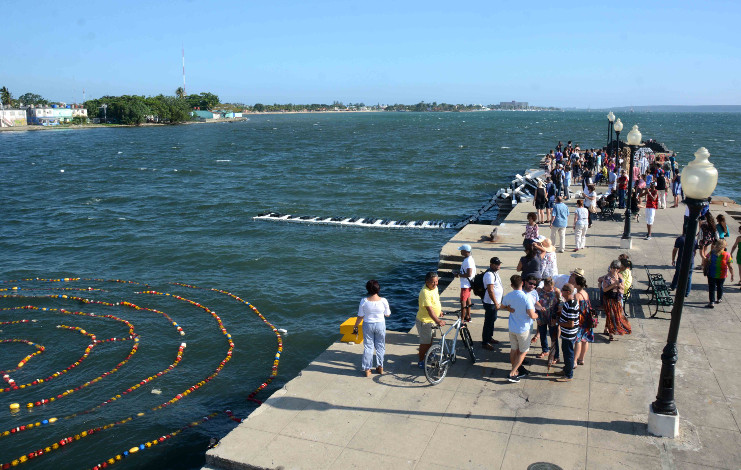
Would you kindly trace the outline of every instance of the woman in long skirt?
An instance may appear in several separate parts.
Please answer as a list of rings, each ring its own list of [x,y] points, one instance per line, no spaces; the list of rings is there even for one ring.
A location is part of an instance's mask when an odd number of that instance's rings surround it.
[[[615,335],[631,334],[631,326],[624,313],[621,298],[623,291],[623,280],[619,274],[621,264],[617,259],[610,263],[608,274],[602,279],[603,303],[606,315],[606,321],[604,334],[608,335],[611,342]]]

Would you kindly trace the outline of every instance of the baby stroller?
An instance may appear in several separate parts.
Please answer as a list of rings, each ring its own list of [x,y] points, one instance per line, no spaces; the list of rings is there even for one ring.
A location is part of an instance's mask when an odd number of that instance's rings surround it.
[[[600,209],[600,220],[604,220],[608,219],[614,220],[614,216],[617,205],[617,199],[614,192],[604,196],[603,196],[597,201],[597,205]]]

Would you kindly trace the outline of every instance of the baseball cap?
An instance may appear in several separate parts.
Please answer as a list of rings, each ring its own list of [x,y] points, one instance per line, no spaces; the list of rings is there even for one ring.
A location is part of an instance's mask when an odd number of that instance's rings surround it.
[[[502,265],[500,264],[502,264],[500,259],[497,257],[492,257],[490,260],[490,264]]]
[[[472,250],[471,246],[468,244],[463,244],[465,245],[461,245],[458,249],[460,251],[464,251],[471,252]]]

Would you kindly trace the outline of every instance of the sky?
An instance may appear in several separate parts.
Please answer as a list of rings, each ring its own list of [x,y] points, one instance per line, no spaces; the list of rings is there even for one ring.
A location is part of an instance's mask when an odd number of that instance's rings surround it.
[[[539,106],[608,108],[613,106],[741,104],[741,48],[735,32],[741,13],[740,1],[538,1],[371,1],[168,1],[49,1],[5,0],[0,34],[6,39],[0,51],[0,86],[6,86],[15,98],[29,91],[52,101],[77,102],[106,95],[172,95],[183,82],[181,47],[185,49],[186,93],[212,92],[224,102],[257,103],[330,103],[334,101],[371,104],[434,102],[488,104],[517,100]]]

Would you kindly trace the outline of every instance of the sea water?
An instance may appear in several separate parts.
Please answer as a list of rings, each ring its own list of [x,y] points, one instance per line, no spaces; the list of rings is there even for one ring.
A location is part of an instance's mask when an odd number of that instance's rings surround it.
[[[114,373],[52,403],[27,409],[25,403],[52,397],[89,382],[113,368],[130,352],[132,341],[101,342],[81,364],[53,381],[0,394],[0,464],[83,431],[134,416],[133,420],[79,440],[23,464],[27,468],[88,468],[142,443],[167,434],[210,413],[231,409],[236,417],[245,417],[257,406],[246,397],[270,376],[277,347],[276,336],[249,308],[219,293],[170,284],[176,282],[229,291],[252,303],[275,327],[287,330],[277,378],[255,397],[263,400],[289,380],[338,337],[338,324],[355,313],[367,279],[378,279],[393,311],[387,327],[405,330],[413,325],[417,295],[427,271],[436,269],[440,247],[455,233],[450,230],[385,230],[253,221],[251,217],[267,210],[299,215],[457,221],[471,214],[517,174],[534,167],[545,152],[570,139],[584,148],[604,146],[608,135],[605,113],[567,112],[482,112],[474,113],[384,113],[259,115],[246,122],[157,127],[0,133],[0,168],[3,178],[0,236],[0,280],[11,281],[33,278],[84,278],[73,282],[5,282],[1,287],[22,298],[0,300],[0,309],[27,305],[116,316],[132,322],[140,339],[139,351]],[[738,197],[741,114],[634,113],[621,116],[627,131],[636,122],[645,137],[665,142],[685,165],[699,146],[707,147],[720,174],[716,195]],[[98,339],[128,336],[119,322],[50,311],[0,310],[0,322],[34,318],[38,322],[0,325],[0,339],[28,339],[47,349],[11,374],[18,384],[45,377],[78,361],[90,338],[57,325],[77,326],[96,334]],[[200,468],[209,438],[223,436],[237,424],[221,414],[210,421],[124,459],[120,467]],[[215,378],[166,409],[151,410],[214,373],[227,353],[228,341],[213,318],[201,309],[171,297],[138,293],[146,290],[173,293],[215,310],[236,345],[232,358]],[[89,413],[64,420],[69,415],[88,410],[169,366],[181,342],[188,343],[181,362],[170,372]],[[112,302],[126,301],[164,311],[186,332],[183,337],[162,314],[42,296],[67,295]],[[36,351],[27,344],[1,343],[0,370],[15,370],[20,359]],[[56,423],[2,437],[2,431],[57,416]],[[87,279],[132,280],[142,284],[106,282]],[[20,403],[21,411],[10,414],[9,403]]]

